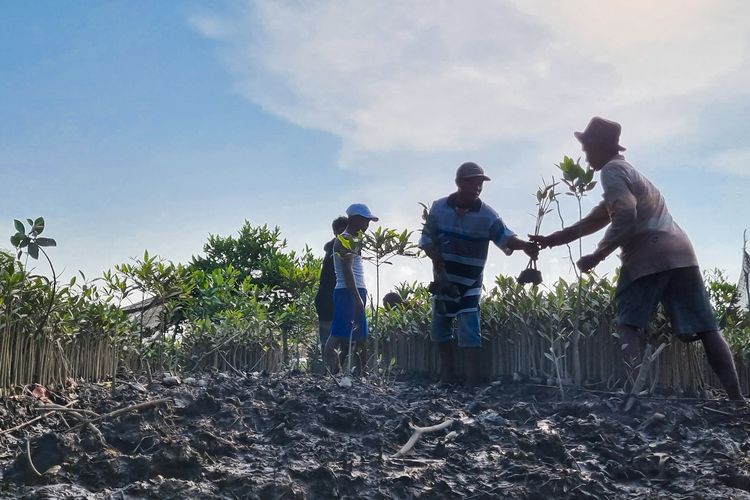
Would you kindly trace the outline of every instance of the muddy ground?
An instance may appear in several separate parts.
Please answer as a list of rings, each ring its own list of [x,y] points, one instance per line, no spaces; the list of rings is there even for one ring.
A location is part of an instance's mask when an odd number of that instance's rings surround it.
[[[170,388],[160,383],[121,385],[113,399],[105,386],[83,385],[56,394],[29,394],[0,400],[0,429],[9,429],[39,415],[40,395],[63,405],[75,399],[74,407],[102,414],[137,403],[169,397],[170,402],[95,423],[104,441],[89,427],[76,431],[76,419],[71,413],[56,413],[18,431],[0,434],[0,498],[204,498],[209,499],[395,498],[694,498],[709,499],[750,498],[750,442],[750,408],[709,401],[641,400],[631,414],[622,413],[622,396],[576,392],[560,403],[556,389],[500,382],[471,393],[436,388],[423,381],[356,381],[351,389],[337,387],[331,377],[290,373],[242,377],[220,374],[206,375]],[[455,421],[448,429],[423,435],[406,457],[392,457],[411,436],[410,422],[423,427],[450,419]],[[32,461],[41,478],[28,465],[27,438]]]

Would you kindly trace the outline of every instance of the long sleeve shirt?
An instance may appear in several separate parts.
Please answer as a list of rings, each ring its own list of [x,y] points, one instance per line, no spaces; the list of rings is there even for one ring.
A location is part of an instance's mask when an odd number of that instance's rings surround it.
[[[620,286],[647,275],[676,268],[698,266],[697,258],[687,235],[673,219],[659,190],[620,155],[617,155],[600,170],[600,178],[603,191],[603,201],[578,223],[551,235],[555,245],[564,244],[607,227],[606,232],[593,253],[602,260],[620,247],[622,266],[620,276]]]

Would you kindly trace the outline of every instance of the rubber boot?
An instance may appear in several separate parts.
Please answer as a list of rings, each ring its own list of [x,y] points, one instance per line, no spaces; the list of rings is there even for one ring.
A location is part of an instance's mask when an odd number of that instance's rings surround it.
[[[464,348],[465,354],[465,382],[464,386],[469,389],[475,388],[479,385],[480,379],[480,365],[479,363],[480,347],[468,347]]]
[[[449,340],[438,344],[440,355],[440,378],[438,382],[438,386],[447,386],[455,383],[455,377],[453,369],[453,354],[454,350],[452,341]]]

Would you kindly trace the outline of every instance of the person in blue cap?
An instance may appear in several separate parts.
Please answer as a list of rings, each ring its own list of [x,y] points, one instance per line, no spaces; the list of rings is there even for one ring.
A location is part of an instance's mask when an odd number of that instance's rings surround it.
[[[367,230],[371,221],[379,221],[365,204],[357,203],[349,206],[346,211],[347,219],[347,227],[334,244],[333,259],[336,281],[333,294],[334,310],[330,336],[326,344],[324,355],[327,367],[334,373],[343,366],[351,344],[356,368],[359,374],[363,374],[366,360],[365,342],[368,334],[368,328],[365,310],[367,296],[359,236]]]
[[[333,295],[336,282],[336,278],[333,261],[334,247],[338,235],[342,233],[346,228],[348,221],[346,217],[340,216],[332,221],[332,229],[335,236],[324,245],[324,254],[319,281],[319,286],[314,301],[315,307],[319,322],[320,351],[322,356],[329,336],[333,319]]]

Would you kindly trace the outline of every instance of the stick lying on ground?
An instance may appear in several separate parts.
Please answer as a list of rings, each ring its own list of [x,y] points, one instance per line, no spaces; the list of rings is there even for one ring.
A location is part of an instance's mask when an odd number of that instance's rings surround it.
[[[110,419],[126,413],[160,405],[172,401],[174,398],[168,397],[144,402],[136,404],[110,412],[94,418],[88,421],[90,423]]]
[[[36,411],[47,411],[51,410],[53,411],[68,412],[78,420],[83,425],[85,424],[98,438],[102,445],[106,446],[106,442],[101,432],[97,427],[92,424],[90,420],[83,416],[82,414],[91,415],[99,419],[100,415],[93,411],[84,409],[79,409],[71,408],[54,404],[49,404],[32,409]]]
[[[62,411],[59,409],[48,409],[46,414],[36,417],[24,423],[18,425],[12,428],[0,431],[0,435],[11,433],[17,430],[19,430],[39,421],[57,411]],[[75,403],[77,401],[71,401],[65,406],[60,408],[67,408]]]
[[[427,427],[419,427],[410,423],[410,427],[415,431],[405,445],[397,452],[393,456],[394,458],[402,456],[409,452],[414,446],[422,434],[440,431],[449,427],[454,423],[454,419],[449,419],[441,423]]]
[[[32,460],[31,453],[30,445],[30,441],[28,438],[26,441],[26,450],[28,463],[33,472],[39,477],[41,477],[42,473],[37,469]]]

